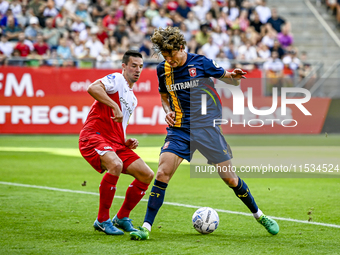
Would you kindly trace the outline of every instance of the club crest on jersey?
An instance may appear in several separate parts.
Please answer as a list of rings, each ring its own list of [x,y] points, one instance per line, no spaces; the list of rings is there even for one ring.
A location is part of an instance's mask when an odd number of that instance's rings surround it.
[[[170,143],[170,141],[169,141],[165,143],[163,147],[163,149],[167,149]]]
[[[188,71],[189,71],[189,75],[192,77],[195,77],[197,75],[196,70],[196,68],[189,68]]]

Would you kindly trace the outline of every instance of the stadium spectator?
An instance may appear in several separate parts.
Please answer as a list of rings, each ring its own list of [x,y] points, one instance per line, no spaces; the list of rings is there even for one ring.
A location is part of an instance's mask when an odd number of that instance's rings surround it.
[[[138,50],[141,46],[145,37],[144,33],[141,32],[137,24],[133,22],[131,25],[131,29],[129,32],[128,37],[130,41],[130,45],[134,50]]]
[[[227,16],[229,25],[230,27],[232,23],[233,22],[239,17],[240,13],[239,7],[236,5],[236,1],[234,0],[230,0],[229,2],[228,0],[229,6],[222,7],[222,11],[229,15]]]
[[[270,50],[271,52],[276,51],[277,51],[280,59],[282,59],[285,53],[285,51],[281,46],[280,42],[276,39],[275,38],[273,47],[270,48]]]
[[[276,87],[280,88],[282,86],[282,82],[284,65],[282,61],[279,57],[278,52],[274,51],[272,51],[272,53],[271,58],[264,63],[263,68],[265,72],[266,82],[266,95],[271,97],[272,93],[272,87]]]
[[[107,41],[109,37],[104,28],[102,24],[102,22],[100,22],[97,27],[98,31],[97,32],[97,36],[100,41],[102,44],[106,44],[106,40]]]
[[[108,34],[110,36],[112,36],[113,32],[115,29],[119,19],[117,13],[117,9],[113,7],[112,6],[108,14],[104,17],[103,21],[103,25],[105,30]]]
[[[47,0],[45,7],[43,11],[42,15],[45,19],[51,17],[55,17],[56,15],[57,17],[58,11],[55,7],[55,2],[52,0]]]
[[[274,46],[274,44],[276,37],[276,32],[273,28],[269,27],[267,27],[266,32],[266,33],[263,37],[261,41],[264,44],[268,47],[270,48]]]
[[[212,12],[210,10],[206,15],[205,22],[203,23],[208,25],[210,29],[214,29],[218,26],[218,22],[217,21],[214,17]]]
[[[200,31],[196,33],[195,38],[199,48],[201,47],[208,42],[208,38],[210,37],[209,29],[209,25],[205,24],[202,24],[200,27]]]
[[[114,67],[113,62],[111,58],[109,50],[105,48],[104,47],[98,56],[97,55],[96,62],[96,68],[99,69],[113,69]]]
[[[71,29],[73,31],[79,33],[84,30],[86,29],[86,25],[85,24],[79,16],[76,16],[73,23],[72,22]]]
[[[301,60],[302,64],[299,69],[298,71],[299,77],[299,81],[303,80],[307,75],[310,75],[312,68],[312,66],[309,62],[307,58],[307,53],[308,52],[304,51],[302,52],[301,53]],[[317,78],[316,74],[313,74],[308,80],[307,85],[306,83],[305,88],[310,89],[314,84],[316,78],[317,80]]]
[[[157,4],[155,2],[151,2],[148,9],[145,12],[145,17],[149,19],[150,23],[154,17],[159,15],[159,13],[157,9]]]
[[[109,235],[121,235],[125,233],[113,225],[113,223],[127,232],[136,230],[133,226],[129,217],[130,213],[143,197],[148,187],[154,176],[153,172],[137,154],[131,151],[138,146],[138,140],[133,138],[126,139],[125,135],[125,131],[129,118],[136,106],[137,100],[133,93],[132,89],[134,84],[138,80],[143,67],[143,61],[140,52],[129,51],[124,54],[122,64],[123,69],[122,74],[118,73],[111,74],[91,84],[88,89],[89,94],[96,100],[92,106],[87,119],[80,134],[79,141],[79,148],[82,155],[91,165],[92,167],[100,173],[106,172],[103,177],[99,189],[99,209],[98,216],[93,225],[96,230],[104,232]],[[135,179],[127,189],[124,202],[120,209],[111,221],[109,213],[112,202],[115,194],[117,182],[121,173],[132,175]],[[124,98],[124,103],[125,107],[120,108],[118,105],[122,104],[120,98]]]
[[[14,48],[14,50],[18,50],[20,54],[20,57],[26,57],[30,52],[30,47],[24,42],[25,40],[25,34],[22,32],[20,32],[18,36],[18,42]]]
[[[268,19],[267,23],[271,24],[272,27],[279,33],[281,32],[281,28],[286,22],[285,20],[278,15],[277,10],[276,8],[272,8],[272,12],[271,10],[272,16]]]
[[[240,14],[240,17],[236,19],[239,29],[241,29],[241,31],[246,31],[250,24],[249,23],[248,16],[248,12],[246,10],[242,10]]]
[[[241,45],[238,49],[238,59],[241,59],[245,61],[254,61],[258,58],[256,49],[252,44],[250,40],[248,40],[245,45]]]
[[[100,41],[97,36],[97,32],[96,30],[92,30],[91,32],[91,36],[89,40],[85,43],[85,47],[90,49],[90,50],[89,54],[91,58],[97,58],[100,53],[101,52],[103,48],[103,44]]]
[[[188,14],[191,10],[189,6],[188,8],[187,2],[184,0],[178,0],[178,8],[177,6],[176,11],[182,18],[186,19],[188,18]]]
[[[200,22],[204,22],[206,15],[207,12],[209,11],[210,7],[208,7],[205,3],[204,5],[204,0],[198,0],[196,5],[191,8],[191,9]]]
[[[230,40],[229,36],[226,32],[222,32],[221,28],[218,25],[211,33],[211,37],[213,38],[213,42],[220,48],[224,47],[222,46],[228,44]]]
[[[66,1],[67,0],[54,0],[55,2],[55,8],[58,10],[56,11],[60,11],[63,7]]]
[[[196,37],[192,37],[190,41],[187,44],[187,52],[189,53],[193,53],[197,54],[199,47],[197,42],[195,38]]]
[[[293,44],[293,37],[289,32],[289,28],[286,23],[282,28],[282,32],[277,35],[277,38],[280,43],[281,44],[283,48],[287,48],[289,46]]]
[[[8,39],[7,35],[6,34],[2,34],[0,44],[0,51],[2,52],[5,57],[10,57],[13,51],[13,43],[9,42]]]
[[[82,2],[79,2],[75,13],[76,16],[80,17],[83,22],[87,25],[94,27],[94,24],[90,15],[88,11],[88,7],[86,3]]]
[[[67,42],[66,38],[60,38],[58,47],[57,48],[57,57],[58,57],[62,59],[70,59],[72,56],[70,47],[67,44]]]
[[[245,37],[249,39],[252,43],[252,44],[256,45],[257,43],[261,41],[261,38],[260,34],[255,31],[254,27],[250,26],[249,26],[245,32]]]
[[[237,58],[238,55],[237,50],[234,46],[234,45],[231,41],[228,45],[223,47],[223,52],[224,52],[226,57],[229,59],[233,60]]]
[[[196,32],[200,29],[200,23],[195,16],[193,12],[189,12],[188,14],[188,18],[183,21],[183,22],[186,26],[189,32],[192,34]]]
[[[116,56],[118,51],[118,45],[117,41],[115,37],[109,37],[107,44],[108,45],[105,45],[109,50],[113,59],[115,59]]]
[[[18,40],[19,33],[23,31],[22,30],[18,25],[15,25],[14,15],[13,17],[12,15],[7,17],[7,24],[3,29],[3,34],[6,34],[9,41],[12,42],[17,42]]]
[[[258,13],[260,21],[264,24],[266,24],[268,20],[271,16],[271,12],[270,8],[266,6],[266,0],[258,0],[258,5],[255,9],[256,12]]]
[[[43,26],[44,26],[44,19],[42,18],[42,14],[45,7],[45,2],[42,0],[34,0],[30,1],[30,2],[28,6],[33,11],[33,15],[37,17],[38,17],[40,25]]]
[[[137,15],[136,21],[135,21],[137,25],[142,33],[147,34],[149,29],[152,29],[151,25],[150,27],[150,22],[148,18],[144,17],[144,13],[141,11],[139,11]]]
[[[254,19],[250,22],[250,26],[254,27],[255,31],[260,34],[261,34],[262,30],[263,24],[260,20],[259,14],[255,11],[254,14]]]
[[[139,10],[143,10],[144,9],[143,6],[140,5],[138,0],[131,0],[129,4],[127,4],[124,10],[124,12],[125,20],[129,23],[136,17]]]
[[[227,57],[226,56],[224,52],[224,51],[221,50],[217,56],[216,62],[217,62],[219,66],[220,66],[224,69],[227,70],[231,68],[231,64]]]
[[[0,17],[4,16],[6,13],[9,7],[9,2],[6,0],[0,0]]]
[[[77,18],[77,16],[70,12],[64,7],[62,7],[60,11],[56,17],[54,17],[53,22],[53,27],[57,28],[58,30],[61,34],[65,32],[65,30],[70,30],[70,26],[72,23],[73,20],[74,22]]]
[[[37,52],[35,49],[29,53],[26,58],[25,65],[31,67],[38,67],[42,65],[43,65],[43,57],[37,53]]]
[[[106,4],[105,0],[95,0],[95,4],[93,6],[91,14],[92,16],[93,22],[96,23],[98,19],[102,19],[101,20],[107,15],[109,8]]]
[[[16,17],[16,18],[22,14],[22,8],[21,4],[19,0],[12,0],[11,4],[10,5],[9,9],[11,9],[14,17]]]
[[[159,13],[158,15],[153,17],[152,22],[152,26],[156,28],[162,27],[160,28],[165,28],[172,25],[172,23],[171,19],[166,16],[166,10],[164,8],[160,8],[162,9],[159,9]]]
[[[91,26],[87,25],[86,24],[85,30],[82,30],[79,34],[79,38],[81,42],[82,43],[86,43],[91,34]]]
[[[39,21],[37,17],[33,16],[30,19],[30,24],[25,30],[25,34],[26,38],[32,41],[32,42],[36,41],[36,38],[39,32],[40,34],[41,32],[42,31],[39,25]]]
[[[268,60],[271,56],[271,52],[266,44],[262,43],[259,43],[259,45],[257,49],[257,53],[260,59],[259,60],[259,61]]]
[[[22,11],[20,15],[17,16],[17,20],[20,27],[23,28],[24,28],[29,25],[29,23],[30,17],[35,16],[30,13],[29,14],[28,7],[29,6],[23,5],[22,7]]]
[[[208,58],[212,59],[216,59],[217,55],[220,53],[220,49],[218,45],[213,42],[213,40],[212,36],[210,36],[207,43],[202,46],[202,51],[203,55],[207,57]]]
[[[142,54],[143,58],[146,57],[151,57],[152,49],[152,44],[150,40],[146,38],[143,41],[143,43],[139,50],[140,53]]]
[[[119,54],[121,58],[122,57],[125,51],[129,50],[130,48],[130,42],[128,36],[125,36],[121,39],[121,43],[119,45],[118,43],[117,54]]]
[[[172,11],[171,13],[170,11],[169,17],[172,21],[172,27],[179,27],[182,22],[183,22],[183,19],[180,14],[174,11]]]
[[[118,25],[116,29],[113,34],[113,35],[117,40],[117,41],[120,45],[123,37],[128,37],[129,35],[127,31],[125,30],[127,30],[127,26],[124,20],[120,20]]]
[[[168,1],[167,1],[162,4],[165,9],[169,12],[175,12],[178,6],[179,5],[177,0],[170,0]]]
[[[5,27],[9,24],[8,23],[7,21],[9,16],[12,16],[14,19],[15,26],[18,26],[18,22],[16,18],[15,16],[14,18],[14,16],[11,9],[9,8],[8,8],[4,16],[2,16],[4,17],[0,16],[1,20],[0,21],[0,25],[1,27]]]
[[[42,34],[38,34],[36,38],[36,42],[33,44],[34,48],[34,49],[37,53],[37,54],[42,56],[47,57],[50,55],[49,47],[47,43],[45,42]]]
[[[85,51],[85,47],[84,46],[81,42],[78,36],[77,35],[74,39],[74,40],[70,47],[72,56],[74,58],[82,58],[80,57],[84,56]]]
[[[46,26],[47,27],[43,28],[42,33],[44,38],[51,49],[57,49],[59,41],[60,36],[60,32],[55,28],[53,26],[53,18],[47,18],[45,22]]]
[[[242,42],[241,35],[241,31],[237,29],[238,30],[230,30],[232,34],[232,41],[234,45],[237,49],[245,43]]]
[[[288,65],[291,70],[294,71],[295,71],[300,68],[302,64],[300,60],[297,56],[297,50],[292,48],[288,50],[286,56],[283,57],[282,62],[287,65]]]
[[[64,8],[71,14],[75,14],[76,10],[77,10],[78,4],[77,0],[68,0],[64,3],[66,4],[62,7]]]

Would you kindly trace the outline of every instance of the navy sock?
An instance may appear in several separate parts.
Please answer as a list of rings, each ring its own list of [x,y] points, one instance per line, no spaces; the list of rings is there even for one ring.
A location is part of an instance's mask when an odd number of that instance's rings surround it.
[[[239,178],[237,187],[233,187],[232,189],[233,189],[238,198],[240,198],[245,205],[249,208],[252,213],[256,213],[258,211],[258,207],[254,199],[254,198],[250,192],[248,187],[246,183],[240,178]]]
[[[148,205],[145,217],[144,222],[148,222],[152,227],[152,225],[160,207],[162,206],[164,199],[166,187],[168,186],[168,184],[157,180],[155,180],[154,185],[151,190],[148,202]]]

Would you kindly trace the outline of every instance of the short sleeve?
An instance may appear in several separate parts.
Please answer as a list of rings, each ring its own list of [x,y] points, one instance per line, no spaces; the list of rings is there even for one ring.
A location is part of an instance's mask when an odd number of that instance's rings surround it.
[[[103,83],[103,84],[105,87],[105,91],[109,94],[113,94],[117,92],[118,88],[119,79],[119,75],[118,73],[114,73],[106,76],[99,80]]]
[[[225,74],[225,70],[221,67],[213,60],[207,58],[203,56],[203,61],[204,71],[207,77],[222,78]]]
[[[168,91],[167,92],[165,77],[164,68],[162,68],[163,65],[161,64],[157,66],[157,74],[159,86],[159,93],[167,93]]]

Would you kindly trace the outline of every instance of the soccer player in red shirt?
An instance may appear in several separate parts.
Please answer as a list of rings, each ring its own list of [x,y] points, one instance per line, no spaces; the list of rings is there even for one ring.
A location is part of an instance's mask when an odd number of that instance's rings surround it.
[[[88,89],[88,93],[96,100],[93,104],[91,108],[86,121],[80,133],[79,142],[79,148],[82,155],[91,165],[92,167],[100,173],[107,171],[104,175],[99,188],[100,197],[99,210],[98,216],[94,223],[94,228],[109,235],[121,235],[125,233],[116,227],[118,227],[128,232],[135,231],[130,219],[129,215],[131,211],[143,197],[154,175],[153,171],[146,164],[133,150],[138,146],[138,140],[133,138],[126,139],[126,126],[131,115],[137,104],[137,99],[134,94],[132,89],[135,82],[139,79],[143,66],[143,62],[142,55],[136,51],[129,50],[124,54],[122,62],[123,73],[112,73],[92,83]],[[121,173],[132,175],[135,179],[128,187],[123,205],[111,221],[109,213],[116,189],[116,184]]]

